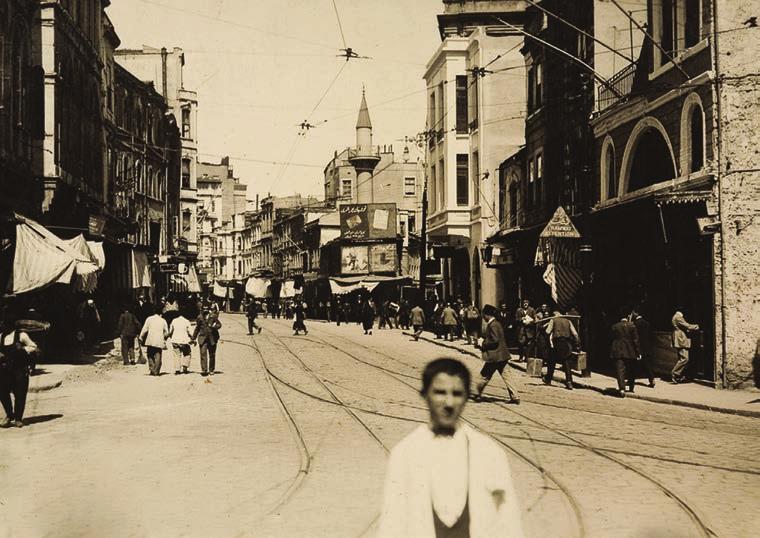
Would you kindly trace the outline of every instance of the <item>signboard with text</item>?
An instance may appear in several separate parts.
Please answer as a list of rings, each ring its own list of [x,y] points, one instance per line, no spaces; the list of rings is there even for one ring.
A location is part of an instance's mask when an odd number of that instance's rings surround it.
[[[377,239],[387,239],[396,237],[396,221],[397,217],[396,204],[392,203],[380,203],[376,204],[341,204],[339,208],[341,231],[341,238],[354,240]]]

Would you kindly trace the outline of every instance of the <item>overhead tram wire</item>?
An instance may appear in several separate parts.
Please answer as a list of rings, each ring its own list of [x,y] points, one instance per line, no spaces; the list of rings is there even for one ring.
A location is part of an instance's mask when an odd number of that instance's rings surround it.
[[[335,0],[332,0],[332,5],[333,5],[337,20],[344,49],[348,49],[340,17],[337,6]]]
[[[635,60],[623,54],[609,45],[595,37],[594,35],[587,32],[577,26],[566,19],[542,6],[532,0],[524,0],[530,5],[538,9],[547,15],[558,20],[585,36],[592,39],[595,42],[621,57],[630,63],[635,63]]]

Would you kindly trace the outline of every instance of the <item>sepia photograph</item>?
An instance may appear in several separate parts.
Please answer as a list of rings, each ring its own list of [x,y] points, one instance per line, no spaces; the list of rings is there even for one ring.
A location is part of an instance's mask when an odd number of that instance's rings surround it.
[[[235,538],[755,538],[760,532],[760,153],[755,137],[760,130],[760,0],[0,0],[0,537]]]

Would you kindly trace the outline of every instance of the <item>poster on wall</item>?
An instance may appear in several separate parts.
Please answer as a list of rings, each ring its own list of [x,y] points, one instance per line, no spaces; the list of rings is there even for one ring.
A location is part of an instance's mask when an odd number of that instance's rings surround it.
[[[384,272],[391,272],[395,273],[397,270],[397,249],[395,243],[389,243],[385,244],[381,244],[371,245],[370,250],[370,268],[373,273]]]
[[[366,239],[382,239],[395,238],[397,231],[397,212],[395,203],[380,203],[376,204],[340,204],[341,237],[345,239],[361,240]]]
[[[368,253],[368,248],[365,244],[364,246],[343,246],[341,249],[341,274],[366,274],[369,272]]]

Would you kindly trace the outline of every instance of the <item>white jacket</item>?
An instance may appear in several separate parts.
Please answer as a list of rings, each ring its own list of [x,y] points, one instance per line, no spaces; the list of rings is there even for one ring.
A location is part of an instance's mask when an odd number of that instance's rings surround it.
[[[146,319],[141,331],[139,338],[140,344],[147,346],[162,349],[166,349],[166,340],[169,333],[167,324],[162,316],[155,314]]]
[[[420,426],[400,442],[391,452],[386,477],[383,508],[377,538],[435,538],[435,534],[430,486],[430,460],[427,456],[430,437],[429,425]],[[470,463],[469,488],[470,538],[522,538],[523,533],[520,513],[509,464],[505,452],[489,438],[463,423],[461,427],[469,440],[469,459]]]

